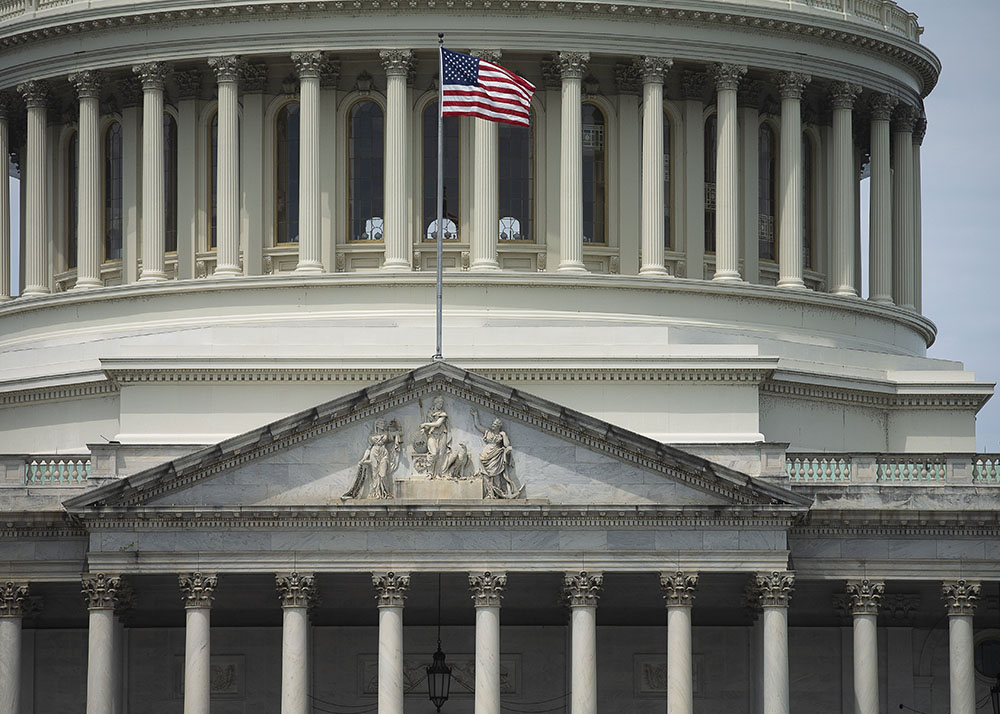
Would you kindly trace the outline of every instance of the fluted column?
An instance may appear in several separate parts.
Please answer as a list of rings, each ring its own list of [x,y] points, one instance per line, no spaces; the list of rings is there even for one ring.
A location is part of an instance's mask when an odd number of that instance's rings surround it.
[[[860,86],[846,82],[836,82],[831,87],[830,96],[833,118],[833,167],[831,179],[832,199],[831,213],[832,219],[832,239],[831,291],[837,295],[858,297],[858,293],[855,287],[855,235],[856,175],[854,168],[853,129],[853,105],[861,90]]]
[[[46,218],[48,210],[47,183],[47,153],[46,130],[49,92],[47,82],[33,80],[19,85],[17,89],[23,98],[27,109],[27,155],[25,170],[26,176],[23,189],[26,195],[25,218],[25,285],[22,291],[22,297],[35,297],[50,293],[47,223]]]
[[[914,243],[913,130],[918,117],[916,109],[912,105],[902,104],[897,107],[892,127],[893,157],[892,272],[893,300],[899,307],[914,310]]]
[[[869,301],[882,304],[892,304],[892,262],[893,243],[892,178],[890,162],[890,120],[893,109],[898,101],[896,97],[884,94],[875,94],[871,102],[871,140],[870,224],[869,231]]]
[[[965,580],[945,581],[942,587],[942,594],[948,614],[949,632],[950,714],[976,714],[973,617],[981,588],[980,583]]]
[[[217,575],[196,572],[179,575],[179,583],[185,602],[186,613],[185,634],[184,697],[184,714],[209,714],[210,708],[210,615],[212,602],[217,584]]]
[[[596,641],[596,607],[603,584],[603,574],[582,571],[575,573],[567,573],[564,578],[564,592],[571,610],[571,703],[570,714],[597,714],[597,664]]]
[[[11,269],[11,217],[9,187],[9,181],[0,181],[0,303],[5,302],[11,299],[11,283],[10,279]],[[11,96],[5,92],[0,92],[0,157],[10,157],[11,153],[8,122],[11,106]]]
[[[214,273],[215,277],[232,277],[242,275],[239,261],[240,245],[239,206],[239,129],[238,106],[239,84],[244,65],[242,58],[237,56],[210,57],[209,64],[216,74],[218,99],[217,221],[217,261]]]
[[[878,655],[877,616],[884,589],[884,583],[865,579],[847,582],[847,592],[850,602],[853,624],[854,714],[879,714],[879,678]]]
[[[793,72],[780,72],[777,77],[781,99],[780,165],[779,176],[779,231],[778,240],[779,276],[778,287],[804,289],[803,272],[803,207],[801,101],[804,88],[812,80],[809,75]]]
[[[118,660],[116,649],[117,640],[116,634],[115,608],[118,604],[119,592],[125,588],[121,577],[100,573],[83,576],[82,585],[89,612],[86,714],[113,714],[115,667]]]
[[[660,57],[644,56],[639,63],[643,85],[641,218],[642,261],[640,275],[658,276],[669,274],[664,266],[665,244],[664,228],[665,218],[663,143],[663,86],[665,74],[672,65],[672,60]]]
[[[794,586],[794,575],[789,572],[773,572],[756,575],[755,586],[763,612],[763,693],[764,711],[768,714],[788,714],[789,709],[788,631],[787,626],[787,608]]]
[[[556,62],[561,77],[560,206],[560,261],[557,271],[562,272],[586,272],[583,261],[583,208],[581,84],[590,60],[590,53],[560,52]]]
[[[294,572],[276,575],[276,586],[282,609],[281,714],[309,714],[312,709],[309,699],[309,681],[310,675],[308,642],[309,638],[309,607],[317,595],[314,575]]]
[[[474,117],[473,122],[474,161],[473,166],[475,192],[472,197],[472,234],[470,243],[471,253],[470,271],[494,271],[500,269],[498,258],[499,216],[498,157],[498,140],[499,124]],[[498,62],[501,56],[500,50],[475,50],[472,54],[490,62]]]
[[[913,139],[913,194],[914,212],[913,241],[914,309],[918,312],[922,312],[922,199],[921,176],[921,148],[927,125],[926,118],[921,117],[914,128]]]
[[[469,578],[471,596],[474,602],[476,615],[475,690],[474,714],[500,714],[500,605],[507,579],[505,573],[488,572],[470,573]]]
[[[379,614],[378,689],[378,714],[402,714],[404,706],[403,608],[410,582],[410,576],[406,573],[387,572],[373,574],[373,583],[375,588]]]
[[[165,271],[165,190],[163,130],[163,93],[167,67],[161,62],[148,62],[133,67],[133,71],[141,80],[143,92],[142,223],[142,269],[139,282],[159,282],[167,279]]]
[[[660,582],[667,608],[667,711],[671,714],[693,714],[693,683],[691,609],[698,580],[697,574],[678,571],[671,573],[660,573]]]
[[[94,71],[83,71],[68,76],[69,82],[75,86],[79,100],[77,204],[77,215],[68,218],[77,221],[77,278],[74,289],[82,290],[103,287],[100,275],[100,265],[102,256],[101,201],[102,182],[101,178],[102,160],[99,120],[99,96],[102,83],[101,73]]]
[[[384,171],[385,182],[384,197],[384,239],[385,253],[382,268],[386,270],[407,271],[411,269],[410,256],[409,223],[407,211],[407,194],[408,176],[407,171],[409,106],[407,100],[407,77],[414,60],[412,51],[407,49],[382,50],[380,56],[387,75],[386,90],[385,148]]]
[[[324,52],[295,53],[291,57],[300,81],[300,106],[299,223],[299,259],[295,273],[323,273],[320,196],[321,169],[320,162],[320,82],[325,60]]]
[[[719,281],[740,282],[741,278],[739,270],[739,223],[738,180],[739,172],[737,127],[737,87],[748,69],[745,65],[717,64],[712,67],[717,91],[717,123],[718,129],[716,179],[716,269],[713,279]]]
[[[21,647],[22,623],[25,601],[28,597],[29,589],[27,583],[17,583],[8,581],[0,585],[0,714],[20,714]]]

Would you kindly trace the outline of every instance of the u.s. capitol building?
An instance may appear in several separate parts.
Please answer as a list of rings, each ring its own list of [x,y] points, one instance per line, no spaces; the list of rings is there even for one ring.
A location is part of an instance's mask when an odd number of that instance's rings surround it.
[[[920,148],[926,129],[922,106],[941,72],[914,16],[890,0],[348,0],[295,2],[8,0],[0,1],[0,155],[11,154],[20,179],[20,226],[11,225],[6,181],[0,192],[0,714],[432,713],[425,670],[439,648],[452,668],[447,712],[613,714],[858,714],[985,711],[1000,665],[999,456],[975,453],[975,415],[994,391],[957,363],[926,357],[937,328],[921,312],[921,282],[942,277],[921,262]],[[434,362],[438,30],[449,47],[500,63],[536,84],[530,129],[454,117],[444,121],[444,358]],[[870,175],[871,213],[860,214],[860,177]],[[861,254],[861,225],[868,224],[871,251]]]

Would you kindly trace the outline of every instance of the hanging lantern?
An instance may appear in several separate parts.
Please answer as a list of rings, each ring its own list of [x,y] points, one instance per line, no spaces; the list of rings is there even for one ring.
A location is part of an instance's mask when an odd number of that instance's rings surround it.
[[[990,690],[990,694],[992,703],[992,707],[994,714],[1000,714],[1000,675],[998,675],[997,680]]]
[[[441,707],[449,698],[451,679],[451,667],[445,663],[445,655],[441,649],[439,639],[437,651],[433,656],[433,663],[426,668],[429,698],[436,708],[437,712],[441,712]]]

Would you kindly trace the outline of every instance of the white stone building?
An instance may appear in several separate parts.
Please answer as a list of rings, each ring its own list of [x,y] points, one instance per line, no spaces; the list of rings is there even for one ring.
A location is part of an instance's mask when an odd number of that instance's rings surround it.
[[[937,328],[922,315],[921,202],[922,103],[941,71],[914,16],[891,0],[355,1],[10,0],[0,3],[0,154],[10,153],[21,176],[21,231],[11,231],[6,182],[0,195],[0,714],[430,713],[424,669],[440,647],[452,667],[451,696],[441,710],[479,714],[838,713],[985,711],[1000,668],[1000,455],[975,454],[975,415],[994,391],[957,363],[926,357]],[[437,31],[451,48],[497,60],[536,84],[531,130],[462,118],[445,120],[444,362],[429,362],[434,347]],[[20,296],[10,295],[10,234],[21,235]],[[861,172],[871,173],[871,215],[859,214]],[[861,222],[869,221],[871,253],[860,255]]]

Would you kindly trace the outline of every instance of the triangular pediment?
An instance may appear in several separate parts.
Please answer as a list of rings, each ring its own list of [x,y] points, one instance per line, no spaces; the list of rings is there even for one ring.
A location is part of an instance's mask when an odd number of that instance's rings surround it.
[[[331,507],[369,503],[476,502],[513,505],[524,502],[557,506],[627,506],[704,507],[808,505],[804,498],[690,454],[440,361],[293,415],[192,454],[99,487],[64,503],[70,511],[88,511],[96,507]]]

